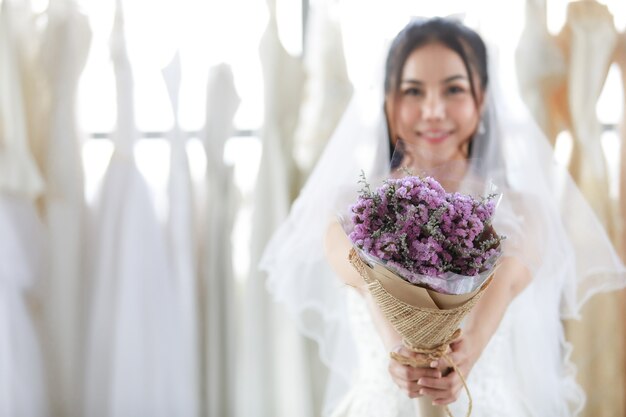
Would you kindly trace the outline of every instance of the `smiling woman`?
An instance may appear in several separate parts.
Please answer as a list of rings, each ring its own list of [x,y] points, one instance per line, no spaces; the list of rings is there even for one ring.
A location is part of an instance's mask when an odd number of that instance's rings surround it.
[[[508,85],[506,97],[498,90],[497,73],[488,63],[485,44],[477,33],[451,18],[414,19],[398,34],[389,48],[383,94],[380,90],[358,89],[335,133],[286,220],[268,246],[261,266],[268,271],[270,291],[297,316],[305,333],[320,343],[320,355],[333,372],[327,413],[336,417],[441,415],[442,409],[430,408],[430,404],[448,405],[455,415],[465,414],[469,400],[461,393],[463,373],[472,394],[474,416],[571,416],[579,412],[585,400],[565,355],[570,346],[563,336],[562,317],[578,317],[580,306],[594,293],[626,285],[625,271],[596,217],[561,167],[555,166],[549,145],[524,110],[509,102],[515,89]],[[363,170],[368,180],[389,177],[399,161],[409,161],[412,172],[432,174],[449,191],[460,191],[476,182],[493,182],[503,196],[492,223],[495,230],[507,237],[503,244],[503,260],[491,284],[463,324],[463,334],[450,344],[450,356],[461,372],[448,372],[448,364],[436,360],[429,369],[411,367],[389,359],[390,351],[406,356],[420,356],[400,346],[401,337],[378,311],[346,259],[350,245],[336,221],[337,212],[346,215],[349,203],[356,200],[358,174]],[[422,396],[420,411],[412,399]],[[584,239],[580,233],[580,224],[585,224]]]
[[[432,43],[424,47],[413,51],[408,58],[403,71],[399,91],[389,92],[388,103],[394,99],[393,109],[396,114],[389,114],[390,120],[395,120],[397,128],[397,137],[416,147],[417,152],[434,163],[467,158],[469,139],[478,127],[483,94],[473,92],[470,76],[459,55],[440,43]]]

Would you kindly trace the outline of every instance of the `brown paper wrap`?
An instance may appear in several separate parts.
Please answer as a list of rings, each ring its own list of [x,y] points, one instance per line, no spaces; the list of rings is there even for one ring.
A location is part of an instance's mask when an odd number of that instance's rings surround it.
[[[431,360],[444,358],[450,362],[446,353],[450,344],[460,333],[459,324],[480,298],[492,280],[493,275],[478,289],[471,293],[459,295],[446,295],[409,283],[384,267],[379,265],[369,266],[360,258],[353,248],[349,255],[349,260],[365,281],[370,292],[383,313],[397,332],[402,336],[404,345],[410,350],[427,355],[427,360],[423,361],[402,356],[394,352],[391,353],[392,358],[403,364],[418,367],[428,366]],[[471,414],[472,403],[470,394],[463,376],[452,362],[451,364],[462,380],[470,401],[467,416]],[[446,412],[451,415],[446,406]]]

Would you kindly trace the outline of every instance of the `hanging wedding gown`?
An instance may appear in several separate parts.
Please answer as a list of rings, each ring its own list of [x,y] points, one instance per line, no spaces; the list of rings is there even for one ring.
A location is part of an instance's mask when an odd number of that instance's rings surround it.
[[[198,288],[196,270],[196,238],[194,232],[194,219],[192,184],[186,150],[186,138],[182,136],[179,124],[179,97],[181,74],[180,55],[176,53],[171,63],[162,71],[170,98],[175,125],[170,133],[170,174],[168,188],[168,242],[173,271],[172,276],[180,309],[180,339],[178,343],[183,354],[179,365],[181,374],[180,390],[186,396],[182,403],[186,408],[180,415],[189,417],[198,416],[200,412],[200,364],[199,333],[197,301]]]
[[[303,62],[306,76],[298,121],[294,136],[293,155],[297,165],[298,176],[296,185],[298,189],[303,186],[336,127],[350,99],[353,89],[348,75],[344,53],[342,29],[340,22],[340,4],[334,0],[318,0],[310,3],[307,21]],[[306,349],[308,350],[311,387],[314,404],[321,404],[325,393],[327,370],[319,360],[316,347],[306,338]]]
[[[131,68],[125,50],[121,10],[119,2],[112,36],[111,49],[117,83],[117,129],[114,135],[115,148],[97,199],[92,233],[91,286],[87,303],[90,307],[86,376],[85,415],[92,417],[186,416],[186,393],[181,391],[186,385],[180,374],[186,352],[181,349],[180,312],[163,230],[158,222],[147,184],[137,168],[133,156],[133,144],[137,133],[134,126],[133,87]]]
[[[246,392],[246,401],[242,403],[241,416],[256,415],[260,417],[313,416],[315,411],[311,400],[307,365],[308,359],[303,338],[270,298],[265,288],[266,275],[258,270],[258,264],[267,241],[274,230],[287,215],[294,191],[293,137],[297,121],[302,94],[303,74],[301,61],[289,55],[282,46],[279,39],[274,1],[269,0],[270,19],[260,45],[260,54],[264,83],[264,122],[261,134],[262,144],[262,155],[255,190],[252,220],[252,235],[250,261],[250,273],[246,281],[243,308],[244,329],[242,338],[243,358],[238,379],[241,384],[238,392]]]
[[[43,183],[28,146],[24,108],[18,64],[12,41],[11,15],[12,9],[5,0],[0,7],[0,229],[0,416],[42,417],[47,415],[47,401],[39,342],[33,321],[33,312],[27,298],[39,283],[45,269],[44,231],[33,201],[42,191]]]
[[[526,0],[525,11],[524,28],[517,45],[515,57],[520,94],[535,119],[553,145],[556,140],[558,133],[570,125],[569,116],[567,109],[567,69],[565,59],[556,38],[549,33],[547,25],[546,0]]]
[[[43,62],[42,52],[43,48],[45,26],[41,22],[47,20],[47,13],[34,14],[30,0],[8,0],[11,12],[12,39],[20,77],[23,102],[25,111],[26,127],[29,147],[33,158],[43,177],[45,177],[45,169],[47,154],[46,145],[49,132],[50,104],[51,95],[49,82]],[[38,200],[37,205],[42,201]]]
[[[295,134],[294,153],[301,175],[303,183],[315,164],[345,110],[352,93],[352,88],[347,72],[343,48],[343,41],[338,17],[337,5],[333,5],[333,0],[314,1],[309,10],[304,61],[307,78],[304,90],[304,97]]]
[[[240,202],[240,197],[234,183],[234,168],[224,163],[224,145],[233,133],[233,119],[240,102],[234,84],[233,75],[230,68],[224,63],[210,69],[207,86],[205,127],[202,137],[207,157],[204,230],[202,244],[202,261],[200,267],[202,275],[202,298],[204,325],[204,354],[206,361],[203,374],[206,380],[205,403],[207,417],[217,417],[234,415],[235,405],[239,398],[235,385],[236,359],[235,353],[237,320],[235,314],[237,302],[232,257],[232,235],[235,218]]]
[[[601,141],[602,127],[596,115],[596,104],[601,93],[613,56],[617,41],[617,35],[612,16],[606,6],[595,1],[577,1],[568,4],[565,26],[559,36],[567,51],[568,65],[568,107],[571,118],[570,130],[574,140],[570,165],[572,176],[610,235],[616,237],[615,228],[616,220],[612,211],[612,203],[609,191],[609,177]],[[622,415],[625,410],[621,399],[626,383],[624,344],[624,328],[616,329],[606,317],[621,317],[622,313],[623,294],[614,293],[597,296],[585,307],[583,320],[579,322],[567,322],[566,332],[574,347],[572,358],[579,368],[578,379],[587,393],[587,400],[584,416],[596,416]]]
[[[563,130],[569,131],[574,139],[570,169],[589,202],[614,238],[616,237],[615,219],[611,209],[612,202],[609,195],[609,180],[601,144],[602,129],[596,115],[596,104],[609,68],[616,42],[616,35],[612,17],[606,7],[594,1],[573,2],[568,5],[566,23],[559,37],[552,37],[546,28],[545,0],[526,0],[526,25],[517,50],[518,75],[522,96],[535,118],[551,140],[555,141],[557,134]],[[586,308],[582,322],[567,323],[567,334],[575,345],[573,358],[579,367],[579,379],[589,396],[585,412],[588,416],[621,415],[626,411],[621,398],[626,381],[624,350],[624,329],[617,330],[603,317],[616,317],[622,315],[620,306],[624,294],[604,294],[593,299]],[[601,339],[604,349],[595,344]]]
[[[74,1],[56,0],[51,2],[47,11],[47,24],[41,48],[42,62],[46,72],[50,95],[49,127],[46,135],[44,171],[47,186],[44,198],[45,221],[48,228],[48,244],[50,259],[44,287],[47,296],[44,302],[47,364],[50,371],[50,387],[53,413],[57,416],[79,416],[82,393],[81,363],[75,359],[84,356],[83,307],[81,303],[83,293],[82,266],[83,253],[84,211],[83,174],[81,162],[81,143],[77,129],[76,97],[79,79],[86,62],[91,40],[91,31],[87,17],[82,14]]]
[[[613,21],[613,17],[606,6],[594,1],[577,1],[568,4],[566,23],[560,36],[567,47],[568,59],[568,106],[571,117],[571,131],[574,141],[570,169],[573,177],[610,233],[612,223],[608,189],[608,177],[606,163],[601,144],[602,127],[596,115],[596,104],[600,96],[612,59],[617,40],[617,34]]]
[[[1,51],[2,77],[0,81],[2,85],[2,125],[5,130],[4,151],[0,153],[0,188],[18,191],[28,197],[34,199],[43,191],[43,182],[33,157],[30,152],[27,136],[26,117],[24,113],[24,100],[22,96],[18,61],[13,42],[14,33],[11,23],[12,8],[9,1],[3,1],[0,8]]]

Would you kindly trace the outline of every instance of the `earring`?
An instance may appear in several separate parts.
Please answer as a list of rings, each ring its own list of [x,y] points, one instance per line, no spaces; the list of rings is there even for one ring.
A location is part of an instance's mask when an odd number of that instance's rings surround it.
[[[486,133],[486,131],[483,119],[481,118],[479,122],[478,128],[477,130],[477,134],[482,135]]]

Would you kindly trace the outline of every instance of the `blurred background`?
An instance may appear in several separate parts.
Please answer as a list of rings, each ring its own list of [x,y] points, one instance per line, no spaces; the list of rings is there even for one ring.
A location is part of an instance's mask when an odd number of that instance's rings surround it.
[[[619,0],[400,1],[396,0],[0,0],[0,417],[31,416],[237,416],[241,417],[320,416],[323,402],[326,372],[313,343],[301,336],[290,319],[269,297],[257,266],[268,238],[287,214],[355,90],[381,81],[377,66],[387,43],[412,16],[457,16],[479,31],[500,55],[505,89],[520,95],[554,147],[556,163],[566,165],[599,216],[623,257],[626,251],[626,145],[624,94],[626,87],[626,3]],[[624,293],[597,296],[584,308],[584,320],[566,325],[580,379],[589,397],[583,416],[626,416]]]

